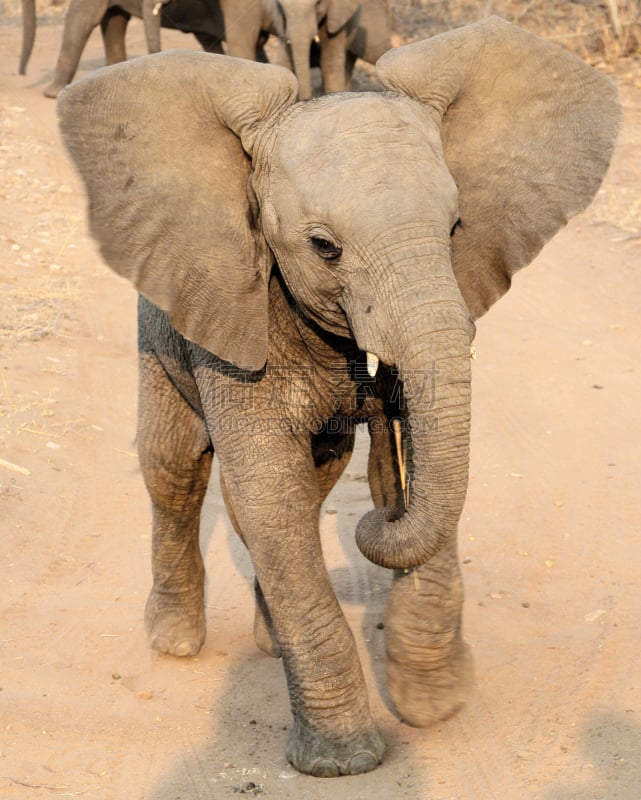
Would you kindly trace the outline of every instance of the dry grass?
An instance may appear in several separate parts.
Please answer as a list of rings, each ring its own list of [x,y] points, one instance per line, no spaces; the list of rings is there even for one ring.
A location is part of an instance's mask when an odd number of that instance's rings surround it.
[[[616,186],[602,189],[588,213],[594,222],[606,223],[618,229],[621,233],[620,240],[633,242],[641,245],[641,231],[639,223],[641,219],[641,195],[637,186],[622,186],[618,184]]]
[[[609,64],[622,57],[641,55],[641,0],[621,0],[601,3],[594,0],[575,2],[567,0],[486,0],[480,3],[473,0],[391,0],[394,29],[403,41],[411,41],[426,35],[439,33],[495,14],[536,33],[557,42],[585,59],[593,62],[603,60]]]
[[[12,345],[22,341],[33,342],[57,333],[61,320],[68,316],[68,309],[79,301],[77,289],[72,285],[45,281],[39,286],[10,288],[4,292],[7,303],[6,312],[0,324],[0,349],[4,340]]]

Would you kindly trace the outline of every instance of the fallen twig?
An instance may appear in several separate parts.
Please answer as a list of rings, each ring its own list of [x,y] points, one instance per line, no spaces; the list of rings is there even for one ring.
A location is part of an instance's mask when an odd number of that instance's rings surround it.
[[[65,789],[69,787],[63,785],[55,786],[44,784],[40,784],[23,781],[13,777],[9,777],[9,780],[13,783],[24,787],[29,788],[45,789],[53,791],[59,791]]]
[[[28,468],[22,467],[4,459],[0,458],[0,466],[17,473],[28,476],[31,475],[31,471]]]
[[[400,420],[394,419],[392,423],[395,441],[397,459],[399,470],[404,503],[406,509],[409,504],[409,486],[407,481],[406,464],[406,454],[403,446]]]

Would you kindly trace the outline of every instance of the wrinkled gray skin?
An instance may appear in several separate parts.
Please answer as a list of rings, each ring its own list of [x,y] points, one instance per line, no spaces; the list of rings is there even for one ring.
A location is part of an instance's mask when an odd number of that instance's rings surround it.
[[[74,78],[83,50],[92,31],[100,24],[104,44],[106,63],[110,65],[126,60],[125,35],[128,22],[131,16],[143,18],[149,52],[160,51],[160,26],[194,34],[205,51],[222,54],[225,40],[227,53],[234,56],[266,62],[263,46],[268,36],[270,22],[261,0],[163,0],[159,15],[152,14],[158,0],[71,0],[65,19],[62,42],[52,81],[44,90],[45,96],[53,98]],[[22,0],[23,38],[19,69],[20,74],[25,74],[36,34],[36,19],[35,0]]]
[[[355,645],[324,568],[319,535],[320,505],[344,469],[352,450],[354,424],[367,423],[373,436],[368,473],[375,508],[356,527],[358,547],[375,563],[398,570],[385,618],[388,686],[401,719],[423,727],[459,709],[472,682],[471,657],[461,635],[462,587],[455,534],[467,488],[470,415],[470,344],[476,319],[505,292],[515,271],[529,263],[548,239],[591,200],[607,167],[618,125],[618,103],[610,81],[566,52],[495,17],[481,23],[391,51],[377,65],[384,93],[340,93],[297,104],[295,76],[278,67],[199,53],[163,53],[102,70],[69,87],[58,101],[63,138],[87,185],[91,225],[107,262],[139,289],[140,410],[138,439],[141,465],[153,506],[152,587],[145,614],[152,648],[176,656],[196,655],[205,640],[204,567],[198,543],[199,515],[215,451],[220,460],[223,494],[235,528],[249,549],[256,573],[256,639],[260,648],[283,659],[294,717],[286,755],[300,771],[323,777],[375,769],[385,748],[373,721]],[[411,457],[411,497],[404,512],[389,425],[392,416],[402,417]],[[368,350],[382,362],[374,381],[363,367]]]
[[[300,100],[312,97],[312,87],[310,66],[320,66],[324,93],[349,90],[356,58],[361,58],[373,65],[391,46],[391,32],[388,6],[386,0],[263,0],[272,20],[272,30],[280,40],[279,63],[293,70],[298,78]]]

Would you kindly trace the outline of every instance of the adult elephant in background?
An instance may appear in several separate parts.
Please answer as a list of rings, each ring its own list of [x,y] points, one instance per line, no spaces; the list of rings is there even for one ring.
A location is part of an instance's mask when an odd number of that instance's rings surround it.
[[[132,16],[144,19],[148,50],[152,52],[160,50],[160,26],[193,34],[206,52],[223,53],[223,40],[228,54],[243,58],[266,61],[263,46],[267,38],[270,22],[262,0],[132,0],[71,0],[65,18],[61,48],[55,68],[53,81],[43,90],[46,97],[55,97],[74,78],[83,50],[92,31],[100,24],[104,44],[106,61],[109,65],[126,60],[125,35],[128,22]],[[19,69],[20,74],[25,74],[35,38],[36,24],[35,0],[22,0],[23,38]]]
[[[151,647],[176,656],[196,655],[205,640],[204,565],[198,542],[199,518],[214,452],[219,456],[223,494],[234,525],[250,552],[256,575],[256,639],[261,649],[283,658],[294,721],[286,751],[298,770],[322,777],[365,772],[379,764],[385,747],[372,719],[357,650],[324,566],[319,531],[320,506],[349,460],[356,423],[368,422],[373,439],[368,473],[375,507],[356,526],[358,547],[375,563],[398,571],[385,616],[388,686],[400,717],[414,725],[425,726],[459,709],[471,684],[472,664],[462,633],[462,587],[455,538],[468,482],[471,384],[470,351],[475,322],[508,288],[513,274],[532,260],[547,240],[594,197],[607,167],[618,127],[617,95],[610,80],[561,49],[496,17],[389,52],[376,65],[386,92],[340,93],[297,104],[297,79],[279,67],[202,53],[176,52],[149,56],[99,71],[68,88],[58,101],[63,138],[87,186],[91,227],[108,264],[138,287],[140,388],[138,446],[153,511],[152,586],[145,611]],[[404,498],[392,430],[400,417],[408,440],[410,498]]]
[[[373,64],[391,47],[390,13],[387,0],[264,0],[272,21],[272,30],[280,40],[279,63],[293,70],[298,78],[300,100],[312,97],[311,66],[320,66],[324,92],[328,93],[347,90],[350,86],[355,63],[358,57]]]

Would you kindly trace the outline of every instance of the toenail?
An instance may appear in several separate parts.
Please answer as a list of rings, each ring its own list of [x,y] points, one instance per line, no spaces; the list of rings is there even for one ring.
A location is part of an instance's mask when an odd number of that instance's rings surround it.
[[[156,636],[152,641],[151,645],[152,649],[158,652],[166,654],[170,653],[170,648],[168,640],[163,636]]]
[[[182,657],[195,655],[197,652],[197,648],[194,642],[190,640],[184,640],[177,645],[174,651],[175,656]]]
[[[379,762],[371,753],[366,752],[362,752],[353,756],[350,760],[348,766],[348,773],[352,775],[368,772],[374,769],[378,766]]]
[[[326,759],[320,759],[313,766],[311,773],[314,777],[337,777],[341,774],[337,764],[333,761]]]

